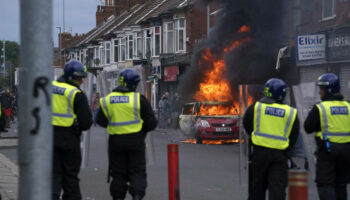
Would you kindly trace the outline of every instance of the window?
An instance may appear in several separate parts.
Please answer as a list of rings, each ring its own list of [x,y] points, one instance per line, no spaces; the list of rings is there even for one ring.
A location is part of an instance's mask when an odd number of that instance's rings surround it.
[[[323,6],[322,19],[325,20],[334,18],[336,16],[335,9],[335,0],[323,0]]]
[[[126,57],[126,37],[122,38],[120,40],[120,61],[125,61]]]
[[[80,62],[83,63],[84,63],[84,50],[81,50],[80,55]]]
[[[120,49],[119,43],[119,39],[115,39],[117,40],[114,40],[114,62],[118,62],[119,60],[119,47]]]
[[[80,61],[80,51],[78,51],[76,52],[77,56],[77,60]]]
[[[133,59],[133,50],[134,44],[133,35],[128,35],[128,52],[127,57],[129,60]]]
[[[106,42],[105,46],[106,48],[105,47],[106,60],[106,64],[110,64],[111,60],[111,43],[110,42]]]
[[[185,20],[186,19],[179,19],[175,21],[175,42],[176,46],[175,51],[178,52],[185,52],[186,50],[186,46],[185,48],[186,42],[185,38],[186,38]]]
[[[104,42],[100,48],[100,52],[101,58],[100,57],[101,64],[105,64],[105,47]]]
[[[134,47],[135,53],[133,54],[137,57],[135,58],[140,58],[142,54],[142,33],[140,32],[136,32],[135,35]]]
[[[144,47],[143,45],[144,49],[144,58],[147,58],[151,56],[151,42],[152,44],[151,40],[152,41],[151,35],[151,31],[152,30],[148,29],[144,31]]]
[[[174,23],[172,22],[168,23],[165,23],[164,26],[164,52],[167,53],[174,53]]]
[[[161,27],[159,26],[155,27],[154,28],[153,40],[152,49],[152,56],[158,56],[160,55],[161,47]]]

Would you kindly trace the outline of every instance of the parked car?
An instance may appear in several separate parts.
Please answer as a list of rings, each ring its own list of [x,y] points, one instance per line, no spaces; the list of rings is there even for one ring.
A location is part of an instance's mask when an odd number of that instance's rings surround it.
[[[227,106],[232,108],[233,106],[232,102],[191,102],[193,103],[188,103],[183,106],[182,111],[179,117],[179,125],[181,129],[185,134],[195,138],[198,144],[202,143],[203,139],[209,140],[228,139],[239,139],[239,114],[213,115],[208,115],[207,113],[203,113],[203,109],[218,106]]]

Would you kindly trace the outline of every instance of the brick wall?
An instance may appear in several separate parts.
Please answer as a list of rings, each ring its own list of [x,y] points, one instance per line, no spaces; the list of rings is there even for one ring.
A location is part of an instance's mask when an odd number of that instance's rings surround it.
[[[126,10],[128,10],[137,4],[141,4],[145,2],[147,0],[115,0],[114,2],[116,9],[116,14],[118,15],[125,11]]]
[[[302,22],[304,25],[300,28],[300,32],[303,33],[310,33],[325,30],[335,26],[337,26],[350,23],[350,1],[339,0],[335,0],[336,4],[336,17],[332,19],[326,20],[322,20],[322,11],[323,7],[322,2],[324,1],[318,0],[302,0],[305,1],[313,1],[313,9],[309,11],[304,11],[302,15]]]
[[[189,49],[188,53],[192,53],[194,47],[197,41],[201,39],[206,38],[207,34],[207,7],[204,5],[199,2],[201,1],[196,1],[195,4],[190,6],[187,13],[186,14],[187,24],[186,22],[187,37],[189,37],[189,43],[187,43],[187,49]],[[214,4],[210,6],[210,13],[214,12],[217,8],[217,4]],[[214,16],[210,16],[210,26],[213,27],[214,25]]]
[[[118,14],[116,12],[116,7],[114,6],[99,6],[97,7],[96,16],[96,26],[97,26],[107,20],[110,16]]]

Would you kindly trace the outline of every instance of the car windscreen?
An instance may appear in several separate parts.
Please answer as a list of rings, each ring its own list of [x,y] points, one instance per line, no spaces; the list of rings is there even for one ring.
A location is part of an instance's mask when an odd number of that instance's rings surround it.
[[[190,115],[193,114],[193,105],[184,105],[183,107],[182,114],[186,115]]]

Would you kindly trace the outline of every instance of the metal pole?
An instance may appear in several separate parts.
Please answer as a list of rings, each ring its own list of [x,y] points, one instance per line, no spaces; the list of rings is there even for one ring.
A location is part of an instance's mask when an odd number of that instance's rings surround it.
[[[52,68],[53,62],[52,27],[52,0],[43,1],[41,0],[20,0],[21,26],[21,52],[22,64],[20,67],[19,89],[18,93],[19,97],[19,127],[19,169],[20,174],[19,179],[19,200],[47,200],[52,198],[51,190],[52,172],[52,144],[51,105],[51,99],[52,89],[51,82],[53,74]]]
[[[5,70],[6,66],[6,56],[5,58],[6,54],[5,51],[6,53],[6,48],[5,44],[6,46],[6,42],[7,41],[3,40],[3,72],[4,82],[5,84],[5,79],[6,75],[5,77],[6,73],[6,68]]]
[[[63,31],[61,32],[65,32],[65,0],[63,0]]]
[[[60,61],[60,67],[62,67],[62,60],[61,49],[62,41],[61,43],[62,39],[61,35],[62,31],[61,33],[61,27],[57,27],[55,28],[59,29],[59,53],[60,59],[59,57]]]
[[[179,179],[179,163],[178,148],[178,144],[168,144],[168,180],[169,196],[169,200],[180,200],[180,196]]]

